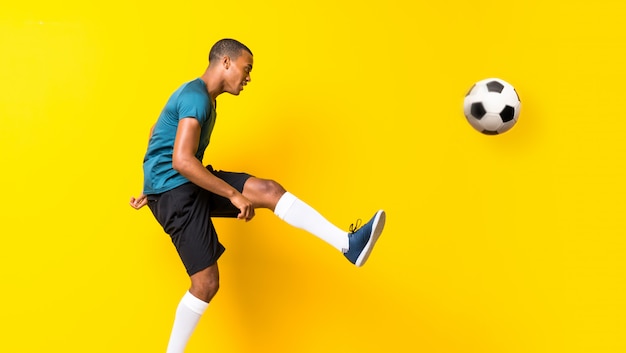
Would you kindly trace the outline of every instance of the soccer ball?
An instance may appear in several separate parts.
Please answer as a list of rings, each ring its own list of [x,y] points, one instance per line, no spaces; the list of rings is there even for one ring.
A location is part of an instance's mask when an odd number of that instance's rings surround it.
[[[464,102],[464,114],[471,126],[480,132],[489,135],[495,135],[503,133],[512,128],[517,122],[520,111],[521,103],[518,94],[512,85],[503,80],[496,78],[488,78],[480,81],[474,84],[465,97]]]

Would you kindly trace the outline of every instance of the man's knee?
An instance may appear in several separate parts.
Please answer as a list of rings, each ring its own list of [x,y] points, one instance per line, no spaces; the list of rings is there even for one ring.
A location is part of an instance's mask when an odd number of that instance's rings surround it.
[[[202,282],[198,281],[192,282],[192,285],[190,291],[193,295],[206,302],[210,302],[211,299],[215,296],[219,289],[219,280],[211,280]]]
[[[280,184],[273,180],[261,179],[259,185],[260,190],[259,191],[264,194],[276,196],[277,195],[279,196],[285,193],[285,190]]]
[[[286,191],[280,184],[275,181],[267,179],[250,178],[244,187],[243,195],[253,202],[255,208],[267,208],[273,210],[278,201]]]
[[[271,203],[279,198],[283,195],[286,191],[279,183],[273,180],[267,179],[263,179],[255,178],[246,183],[244,190],[244,195],[250,196],[264,204]]]
[[[191,276],[191,285],[190,292],[195,296],[203,301],[208,302],[215,296],[219,289],[219,277],[218,272],[207,269]]]

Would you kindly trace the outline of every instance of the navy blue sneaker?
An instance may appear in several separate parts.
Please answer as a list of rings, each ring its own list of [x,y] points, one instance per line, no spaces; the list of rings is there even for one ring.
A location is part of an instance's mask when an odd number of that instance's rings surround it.
[[[349,241],[349,249],[344,255],[349,261],[359,267],[361,267],[367,260],[376,242],[381,234],[384,227],[386,217],[384,210],[379,210],[370,221],[360,228],[358,228],[360,224],[360,220],[357,221],[356,226],[352,225],[350,226]]]

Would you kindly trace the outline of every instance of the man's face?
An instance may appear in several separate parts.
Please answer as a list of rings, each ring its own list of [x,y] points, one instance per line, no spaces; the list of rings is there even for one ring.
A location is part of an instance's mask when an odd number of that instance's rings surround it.
[[[239,95],[239,94],[247,83],[251,81],[250,73],[253,65],[253,58],[251,54],[244,50],[241,53],[235,60],[230,59],[227,68],[225,76],[225,91],[234,95]]]

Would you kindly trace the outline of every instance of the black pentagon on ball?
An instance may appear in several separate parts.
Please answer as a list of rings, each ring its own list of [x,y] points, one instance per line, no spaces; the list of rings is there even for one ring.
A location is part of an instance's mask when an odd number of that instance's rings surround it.
[[[476,102],[471,104],[471,114],[477,119],[481,119],[486,113],[486,111],[482,103],[480,102]]]
[[[506,105],[504,109],[500,112],[500,116],[503,122],[505,123],[513,120],[514,118],[515,110],[513,107]]]
[[[504,85],[497,81],[491,81],[485,85],[487,86],[489,92],[494,92],[501,93],[504,88]]]
[[[496,131],[486,130],[481,131],[483,134],[488,135],[498,135],[498,132]]]

